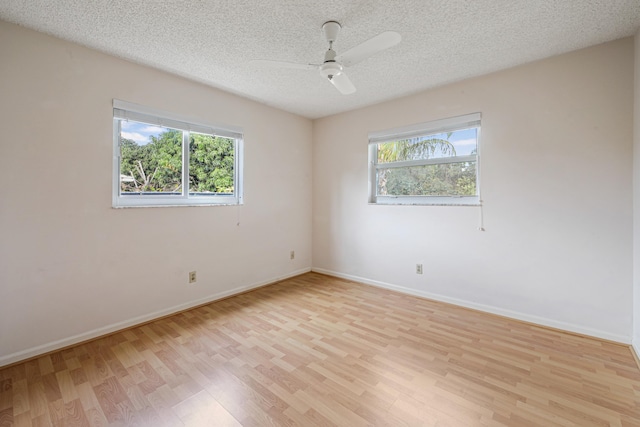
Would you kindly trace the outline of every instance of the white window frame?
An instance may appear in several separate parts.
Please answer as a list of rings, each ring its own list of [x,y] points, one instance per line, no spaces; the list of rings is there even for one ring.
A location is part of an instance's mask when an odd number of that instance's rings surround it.
[[[236,205],[241,205],[243,201],[242,194],[243,184],[242,180],[243,172],[243,135],[241,129],[229,126],[223,126],[208,124],[175,114],[128,102],[114,99],[113,104],[113,181],[112,204],[113,208],[136,207],[197,206]],[[179,130],[183,130],[182,155],[182,195],[130,195],[122,196],[120,186],[120,122],[130,120]],[[189,195],[189,150],[190,132],[205,134],[234,139],[234,193],[230,195],[215,194],[209,195]]]
[[[480,147],[481,113],[474,113],[466,115],[448,118],[369,133],[369,147],[368,151],[369,165],[368,175],[369,187],[369,204],[402,205],[430,205],[453,206],[477,206],[481,205],[480,190]],[[377,169],[383,169],[475,161],[476,165],[476,196],[383,196],[377,194]],[[475,155],[459,156],[385,163],[378,163],[378,144],[417,137],[426,136],[449,132],[453,132],[477,127],[477,146]]]

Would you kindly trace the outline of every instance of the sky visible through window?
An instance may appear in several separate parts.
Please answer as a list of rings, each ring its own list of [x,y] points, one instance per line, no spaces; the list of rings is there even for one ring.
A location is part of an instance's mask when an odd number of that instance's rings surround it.
[[[132,140],[141,146],[147,144],[151,141],[149,136],[157,136],[162,133],[171,130],[171,129],[159,126],[153,125],[132,121],[127,121],[123,120],[121,123],[121,138]]]
[[[477,146],[477,128],[473,128],[471,129],[459,130],[452,133],[448,140],[455,148],[456,156],[464,156],[474,154],[476,154]],[[436,138],[447,139],[445,134],[439,134],[431,136]],[[437,155],[434,157],[442,157],[441,155]]]

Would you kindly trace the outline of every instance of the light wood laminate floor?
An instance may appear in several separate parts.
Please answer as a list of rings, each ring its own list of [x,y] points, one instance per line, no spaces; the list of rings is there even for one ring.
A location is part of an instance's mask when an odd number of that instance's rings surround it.
[[[640,426],[640,372],[628,347],[561,332],[309,272],[301,276],[0,370],[0,426],[142,425],[147,426],[421,426]]]

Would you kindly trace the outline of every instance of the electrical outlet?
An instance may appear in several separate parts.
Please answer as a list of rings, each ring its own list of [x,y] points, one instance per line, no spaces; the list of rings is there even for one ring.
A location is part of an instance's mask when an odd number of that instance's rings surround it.
[[[292,250],[290,253],[290,259],[293,260],[295,259],[295,251]]]
[[[421,264],[416,264],[416,274],[423,274],[423,265]]]
[[[193,271],[189,272],[189,283],[193,283],[196,282],[197,278],[196,275],[196,271]]]

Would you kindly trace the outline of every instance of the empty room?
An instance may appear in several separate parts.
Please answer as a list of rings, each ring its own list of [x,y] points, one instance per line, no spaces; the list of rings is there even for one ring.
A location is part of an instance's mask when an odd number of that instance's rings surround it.
[[[196,1],[2,0],[0,8],[0,426],[640,426],[640,3],[636,0],[490,0]]]

